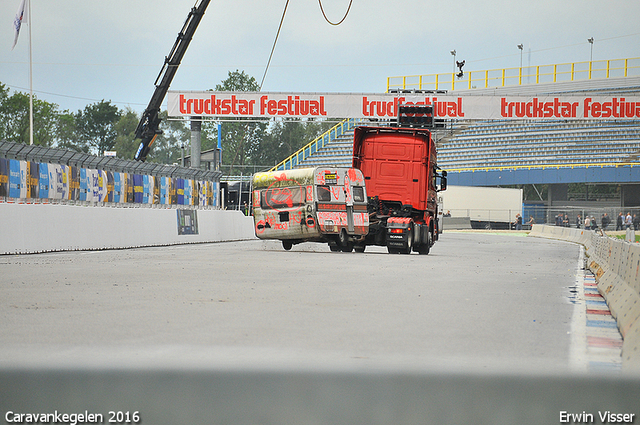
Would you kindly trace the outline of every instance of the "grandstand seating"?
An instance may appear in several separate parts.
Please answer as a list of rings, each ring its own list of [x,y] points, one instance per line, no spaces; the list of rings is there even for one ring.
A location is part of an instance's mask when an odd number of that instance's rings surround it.
[[[632,163],[640,164],[640,120],[599,121],[593,120],[494,120],[490,121],[451,121],[449,128],[435,132],[438,151],[438,164],[444,169],[450,171],[468,171],[473,169],[560,166],[613,166]],[[629,77],[624,79],[596,80],[510,87],[486,90],[460,90],[455,92],[466,95],[494,94],[507,95],[536,95],[540,93],[551,93],[637,96],[640,92],[640,77]],[[347,166],[351,164],[353,127],[334,137],[315,152],[294,164],[296,168],[314,166]],[[354,123],[354,125],[366,125],[366,123]]]
[[[328,144],[324,147],[320,148],[316,153],[302,161],[297,168],[305,167],[326,166],[351,166],[352,161],[351,161],[353,149],[353,129],[352,129],[335,138]]]
[[[510,167],[555,165],[560,164],[564,165],[615,164],[631,162],[637,162],[640,151],[640,120],[620,122],[584,121],[518,121],[490,121],[470,123],[457,123],[451,128],[436,135],[438,147],[439,164],[443,169],[452,170],[493,167]],[[315,166],[350,166],[353,143],[353,129],[332,140],[314,154],[299,162],[296,168]]]
[[[506,167],[585,164],[616,164],[630,162],[637,162],[637,156],[640,152],[640,120],[631,122],[561,121],[545,122],[535,121],[515,122],[495,121],[481,122],[470,124],[443,143],[439,143],[439,165],[446,170],[491,167]]]

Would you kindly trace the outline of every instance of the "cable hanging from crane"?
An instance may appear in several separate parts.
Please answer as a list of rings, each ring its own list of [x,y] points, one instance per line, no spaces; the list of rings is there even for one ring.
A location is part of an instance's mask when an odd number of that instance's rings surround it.
[[[288,7],[289,1],[290,0],[287,0],[284,9],[278,29],[270,54],[267,65],[264,72],[260,85],[259,91],[261,91],[271,60],[273,55],[278,38],[280,33],[285,16]]]
[[[276,46],[286,13],[289,4],[289,0],[287,0],[285,5],[279,26],[277,32],[265,70],[259,87],[260,92],[267,74],[274,51]],[[347,17],[349,13],[353,0],[351,0],[344,16],[339,22],[335,23],[331,22],[327,17],[324,11],[321,0],[319,0],[319,5],[325,20],[330,24],[336,26],[341,24]]]
[[[349,13],[352,3],[353,0],[350,0],[350,2],[346,12],[344,16],[339,22],[335,23],[331,22],[326,15],[323,8],[322,4],[322,0],[318,0],[319,2],[320,8],[324,17],[325,20],[330,24],[336,26],[341,24],[347,17]]]

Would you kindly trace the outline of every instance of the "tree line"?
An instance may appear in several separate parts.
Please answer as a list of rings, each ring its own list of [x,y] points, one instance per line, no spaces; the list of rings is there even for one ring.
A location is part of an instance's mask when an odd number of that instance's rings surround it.
[[[135,139],[135,131],[141,116],[130,108],[121,109],[106,100],[90,104],[74,113],[67,110],[62,111],[58,105],[34,97],[33,104],[34,127],[33,132],[34,144],[85,152],[101,156],[106,151],[115,151],[118,158],[133,159],[140,141]],[[250,165],[272,166],[281,161],[329,129],[334,124],[323,121],[287,121],[265,120],[261,121],[237,119],[237,121],[222,123],[222,161],[230,175]],[[0,140],[29,144],[29,94],[15,91],[12,95],[6,85],[0,83]],[[167,111],[161,111],[161,134],[155,141],[146,161],[169,164],[179,163],[183,148],[190,155],[190,137],[189,122],[181,120],[167,120]],[[259,86],[255,78],[237,70],[228,73],[228,77],[212,90],[218,91],[258,91]],[[202,127],[202,151],[216,148],[218,137],[216,122],[204,121]]]

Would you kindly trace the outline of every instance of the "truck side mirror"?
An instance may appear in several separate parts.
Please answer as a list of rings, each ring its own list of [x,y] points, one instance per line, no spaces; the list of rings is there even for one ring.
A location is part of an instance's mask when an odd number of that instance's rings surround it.
[[[441,186],[440,191],[445,191],[447,187],[447,171],[444,171],[444,169],[441,173]]]

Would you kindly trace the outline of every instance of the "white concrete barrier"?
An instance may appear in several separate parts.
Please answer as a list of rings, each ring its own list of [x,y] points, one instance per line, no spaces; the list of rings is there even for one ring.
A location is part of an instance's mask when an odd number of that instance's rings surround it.
[[[91,207],[55,204],[17,204],[1,203],[0,208],[0,222],[2,226],[0,241],[0,254],[33,253],[55,251],[109,249],[170,245],[188,243],[213,242],[251,239],[255,238],[252,217],[247,217],[239,211],[210,210],[206,209],[194,210],[197,218],[197,234],[178,234],[178,209],[147,208]]]
[[[443,230],[471,229],[472,228],[471,223],[469,217],[444,217],[440,220],[442,220],[443,226]]]
[[[181,367],[167,369],[119,370],[100,368],[93,370],[75,369],[0,369],[0,411],[7,423],[36,422],[15,416],[22,414],[102,414],[104,419],[81,422],[107,424],[112,419],[120,419],[117,423],[160,425],[193,424],[246,424],[279,425],[287,424],[412,425],[472,424],[477,425],[515,424],[532,425],[567,423],[637,423],[640,388],[638,376],[572,375],[548,373],[544,374],[472,373],[446,370],[428,371],[405,369],[355,371],[338,368],[332,369],[228,368],[222,369]]]
[[[537,224],[533,224],[531,230],[529,234],[531,236],[541,237],[543,230],[548,226],[545,226]]]
[[[586,254],[589,258],[587,264],[596,276],[598,290],[605,299],[624,339],[622,351],[623,363],[624,368],[640,370],[640,245],[607,237],[599,232],[589,231],[551,226],[535,225],[529,236],[541,237],[575,242],[584,245]]]

